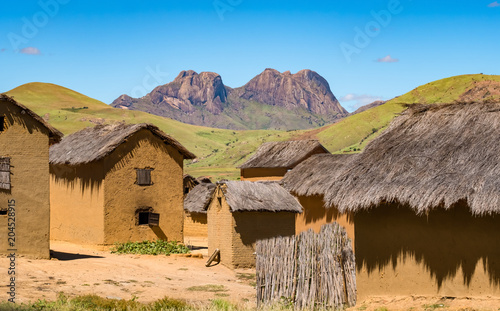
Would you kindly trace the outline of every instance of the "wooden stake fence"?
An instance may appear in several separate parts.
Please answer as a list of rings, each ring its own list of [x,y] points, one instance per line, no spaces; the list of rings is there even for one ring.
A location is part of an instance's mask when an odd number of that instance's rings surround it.
[[[336,223],[322,226],[319,235],[310,230],[293,237],[280,237],[258,241],[256,247],[257,258],[256,262],[257,282],[257,299],[259,306],[272,304],[284,299],[286,303],[292,303],[297,309],[312,308],[339,308],[345,306],[355,306],[356,299],[355,260],[350,240],[347,236],[345,229]]]

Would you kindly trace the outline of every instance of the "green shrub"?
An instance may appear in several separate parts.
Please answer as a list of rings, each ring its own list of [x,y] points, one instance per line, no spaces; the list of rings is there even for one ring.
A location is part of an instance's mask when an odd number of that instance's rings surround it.
[[[191,252],[185,245],[180,243],[176,241],[170,241],[158,240],[156,241],[130,242],[124,243],[115,243],[115,246],[111,250],[112,253],[125,254],[141,254],[158,255],[162,254],[166,255],[175,254],[183,254]]]

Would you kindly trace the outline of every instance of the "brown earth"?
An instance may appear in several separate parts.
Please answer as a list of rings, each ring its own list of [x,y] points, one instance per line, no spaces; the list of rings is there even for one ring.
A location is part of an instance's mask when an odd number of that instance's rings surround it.
[[[485,100],[487,99],[496,100],[500,99],[500,82],[494,81],[482,81],[480,82],[475,82],[474,87],[468,90],[460,96],[460,101],[466,101],[464,102],[473,101]]]
[[[172,256],[128,255],[111,254],[110,252],[63,242],[51,241],[52,256],[59,259],[45,260],[36,260],[25,258],[16,258],[17,288],[16,302],[33,302],[39,299],[56,300],[59,292],[63,292],[70,297],[89,294],[113,298],[132,299],[135,295],[140,302],[150,302],[167,296],[171,298],[183,299],[198,305],[207,304],[211,299],[219,298],[231,301],[244,308],[255,309],[255,291],[251,277],[256,271],[251,269],[233,271],[221,265],[216,265],[209,268],[205,267],[206,255],[203,259]],[[362,301],[346,311],[399,310],[500,310],[500,298],[480,297],[459,298],[406,296],[402,297],[378,296]],[[0,282],[0,301],[7,300],[8,282],[7,270],[9,258],[0,258],[0,266],[4,272]],[[219,287],[211,287],[205,285],[219,285]],[[198,285],[196,290],[188,289]],[[208,290],[222,290],[217,292]],[[207,250],[202,249],[201,253]]]
[[[39,299],[56,300],[59,292],[63,292],[70,297],[89,294],[93,294],[103,297],[130,299],[136,297],[139,302],[150,302],[166,297],[186,300],[195,304],[205,302],[215,298],[220,298],[249,307],[255,306],[255,290],[248,278],[255,270],[232,270],[220,265],[205,267],[206,259],[169,256],[135,255],[112,254],[108,251],[104,251],[63,242],[51,241],[52,256],[57,259],[47,260],[34,260],[26,258],[16,258],[16,302],[33,302]],[[9,262],[9,258],[0,258],[0,266],[4,272],[0,278],[0,301],[7,301],[8,279],[7,269]],[[193,290],[192,286],[200,286]],[[204,285],[218,285],[217,287]],[[220,290],[215,292],[209,290]]]

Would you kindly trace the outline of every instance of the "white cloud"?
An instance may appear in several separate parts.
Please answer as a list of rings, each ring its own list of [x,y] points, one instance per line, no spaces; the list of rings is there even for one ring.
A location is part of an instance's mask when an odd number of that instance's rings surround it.
[[[39,49],[34,47],[27,47],[20,50],[20,53],[24,54],[33,55],[40,55],[41,53]]]
[[[389,55],[386,56],[382,58],[377,59],[377,62],[386,63],[390,63],[399,62],[399,59],[393,58]]]
[[[497,1],[491,3],[487,6],[491,8],[497,7],[500,7],[500,3]]]
[[[352,112],[359,108],[363,106],[371,103],[378,100],[383,100],[382,96],[377,96],[365,94],[357,95],[359,94],[352,94],[352,93],[344,96],[339,99],[342,104],[342,106],[350,112]]]

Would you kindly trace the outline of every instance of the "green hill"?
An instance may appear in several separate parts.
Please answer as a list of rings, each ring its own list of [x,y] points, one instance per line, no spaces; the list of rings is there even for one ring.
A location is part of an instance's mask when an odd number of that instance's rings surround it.
[[[362,150],[367,143],[381,133],[394,117],[405,109],[405,105],[414,103],[429,104],[450,103],[456,101],[464,101],[494,99],[500,100],[500,76],[496,75],[488,75],[476,74],[474,75],[462,75],[439,80],[420,86],[413,90],[403,95],[393,99],[382,105],[348,117],[332,125],[329,125],[315,131],[311,137],[316,137],[332,152],[339,152],[358,151]]]
[[[195,176],[210,176],[216,180],[223,178],[236,179],[240,172],[235,168],[244,161],[264,142],[304,138],[316,138],[333,153],[361,151],[367,143],[380,134],[395,116],[403,111],[406,104],[419,103],[426,104],[489,99],[500,99],[500,76],[476,74],[452,77],[432,82],[421,86],[382,105],[348,117],[336,123],[312,130],[292,131],[260,130],[241,131],[217,129],[186,124],[166,118],[138,111],[113,108],[99,101],[58,85],[39,83],[29,83],[16,88],[7,93],[45,118],[50,123],[64,133],[69,134],[86,127],[104,123],[122,122],[131,123],[153,123],[180,142],[199,157],[194,163],[187,163],[186,172]]]
[[[178,140],[199,158],[196,163],[187,163],[186,172],[196,176],[209,175],[216,179],[227,178],[234,179],[238,177],[239,172],[235,167],[244,161],[246,157],[253,153],[260,144],[267,141],[287,140],[303,132],[288,132],[264,130],[244,131],[223,130],[185,124],[174,120],[149,114],[144,112],[113,108],[99,101],[58,85],[42,83],[29,83],[6,92],[47,120],[52,125],[67,135],[84,128],[98,124],[119,122],[134,123],[153,123],[168,134]]]

